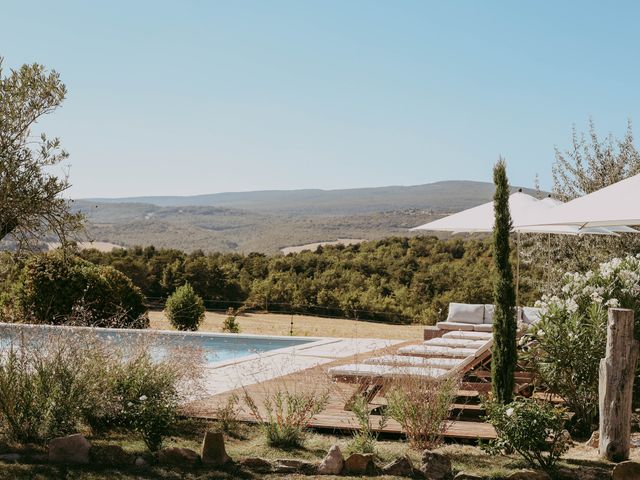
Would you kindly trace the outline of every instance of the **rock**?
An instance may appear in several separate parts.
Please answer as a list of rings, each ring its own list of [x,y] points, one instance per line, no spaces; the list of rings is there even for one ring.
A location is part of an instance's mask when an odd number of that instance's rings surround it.
[[[595,448],[599,448],[599,431],[594,431],[591,435],[591,436],[585,445],[589,447]]]
[[[565,430],[562,430],[559,436],[561,440],[565,443],[570,446],[574,446],[576,444],[575,443],[572,438],[570,433],[568,430],[564,429]]]
[[[134,465],[139,468],[145,467],[149,464],[148,463],[145,459],[141,457],[137,457],[134,462]]]
[[[316,470],[316,464],[307,461],[292,459],[278,459],[273,466],[273,471],[276,473],[294,473],[313,474]]]
[[[616,465],[613,470],[612,475],[612,480],[623,480],[640,479],[640,463],[635,462],[631,461],[625,461]]]
[[[189,466],[193,466],[199,463],[200,457],[196,452],[190,449],[186,448],[171,447],[162,449],[158,453],[158,463],[166,465]]]
[[[447,456],[427,450],[425,450],[422,455],[422,462],[419,470],[420,470],[426,479],[431,480],[446,480],[453,477],[451,464],[450,460]]]
[[[20,454],[16,453],[7,453],[5,454],[0,454],[0,461],[7,463],[14,463],[19,461],[22,457]]]
[[[397,459],[386,465],[382,469],[382,473],[386,475],[399,476],[406,476],[408,477],[414,475],[414,469],[412,463],[408,457],[401,457]]]
[[[53,463],[88,464],[90,460],[89,455],[91,444],[82,434],[75,434],[68,436],[55,438],[49,442],[48,455],[49,461]]]
[[[322,461],[317,470],[318,475],[339,475],[343,468],[344,464],[344,459],[341,451],[338,445],[332,445],[327,454]]]
[[[483,477],[474,474],[468,473],[462,471],[455,475],[454,480],[483,480]]]
[[[249,469],[257,472],[262,473],[270,472],[272,469],[272,464],[267,460],[257,457],[249,457],[240,461],[239,464]]]
[[[546,473],[542,471],[526,470],[515,472],[506,478],[509,480],[551,480],[550,476]]]
[[[205,433],[201,449],[201,459],[203,464],[215,466],[221,466],[231,461],[231,458],[226,453],[223,434],[220,432],[213,432],[209,431]]]
[[[91,458],[96,462],[101,464],[113,466],[122,465],[131,465],[134,461],[134,457],[132,454],[128,453],[121,447],[117,445],[105,445],[103,446],[96,446],[91,449]]]
[[[374,473],[376,469],[373,454],[368,454],[352,453],[344,462],[344,473],[348,474],[361,475],[369,474],[370,475]]]

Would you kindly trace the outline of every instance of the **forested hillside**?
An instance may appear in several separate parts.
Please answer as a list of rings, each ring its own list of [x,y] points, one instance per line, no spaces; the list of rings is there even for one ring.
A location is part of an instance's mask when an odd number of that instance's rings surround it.
[[[410,238],[391,238],[349,246],[333,246],[286,256],[268,256],[256,252],[249,255],[195,252],[188,254],[177,250],[148,248],[119,249],[108,253],[85,249],[80,255],[94,263],[111,265],[129,276],[153,304],[161,308],[164,299],[177,287],[188,281],[203,298],[208,308],[217,309],[242,306],[267,311],[281,311],[386,321],[432,323],[446,316],[448,302],[489,303],[492,297],[490,242],[483,240],[440,240],[434,237],[421,236]],[[523,299],[525,304],[536,295],[529,290],[525,281]]]

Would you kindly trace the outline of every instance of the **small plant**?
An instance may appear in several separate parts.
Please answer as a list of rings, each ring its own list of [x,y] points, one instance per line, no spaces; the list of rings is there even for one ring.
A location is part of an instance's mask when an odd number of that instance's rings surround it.
[[[530,466],[535,468],[539,467],[548,471],[553,469],[557,461],[569,448],[569,439],[564,429],[566,411],[547,402],[522,398],[517,398],[514,402],[504,405],[491,399],[484,404],[487,411],[487,420],[493,425],[499,437],[482,447],[491,454],[497,454],[507,451],[514,451],[524,458]]]
[[[359,429],[353,434],[353,438],[350,444],[350,450],[359,453],[375,453],[376,449],[375,447],[378,437],[378,433],[374,432],[371,420],[371,411],[368,402],[364,396],[358,394],[353,400],[350,406],[358,421]],[[386,414],[386,410],[382,410],[382,414],[380,418],[379,429],[384,429],[388,419]]]
[[[412,447],[419,449],[431,449],[441,443],[450,407],[458,390],[459,380],[456,376],[442,380],[412,377],[407,376],[396,381],[389,389],[386,395],[388,405],[389,415],[401,424]]]
[[[268,393],[263,402],[263,407],[266,412],[266,419],[251,396],[245,391],[245,402],[255,419],[261,423],[269,446],[286,449],[302,447],[307,430],[311,418],[323,410],[328,400],[328,392],[318,394],[317,392],[299,393],[279,390],[274,393]]]
[[[227,315],[223,323],[222,328],[222,332],[233,333],[240,333],[240,326],[237,320],[238,311],[233,308],[229,308],[227,311]]]
[[[240,400],[237,394],[234,393],[228,397],[224,405],[216,409],[216,417],[220,426],[222,431],[230,435],[235,435],[238,429],[239,422],[238,421],[238,409]]]
[[[177,288],[171,296],[167,300],[165,307],[166,315],[173,327],[179,330],[188,331],[197,331],[205,316],[205,310],[202,298],[197,295],[189,283],[186,283],[182,286]]]

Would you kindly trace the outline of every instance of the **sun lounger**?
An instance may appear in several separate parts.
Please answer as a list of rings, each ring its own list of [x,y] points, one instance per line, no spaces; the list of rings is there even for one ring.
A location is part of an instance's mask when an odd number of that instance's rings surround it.
[[[417,345],[410,345],[399,349],[398,352],[403,355],[433,357],[456,358],[465,358],[474,355],[478,348],[454,348],[443,346],[428,345],[422,344]]]

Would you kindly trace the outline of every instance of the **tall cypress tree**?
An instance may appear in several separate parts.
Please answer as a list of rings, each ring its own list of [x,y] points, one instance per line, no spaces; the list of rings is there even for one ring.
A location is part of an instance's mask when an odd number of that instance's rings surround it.
[[[494,288],[493,295],[495,308],[493,322],[492,380],[494,397],[498,402],[507,403],[512,401],[514,385],[514,374],[517,360],[516,339],[517,322],[515,304],[515,292],[513,274],[510,258],[510,233],[512,225],[509,207],[509,198],[510,192],[506,170],[506,162],[500,157],[493,170],[493,177],[496,188],[494,198],[495,223],[493,233],[494,279]]]

